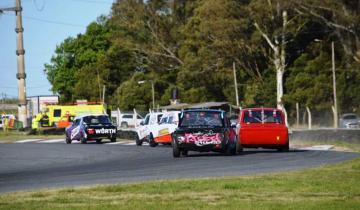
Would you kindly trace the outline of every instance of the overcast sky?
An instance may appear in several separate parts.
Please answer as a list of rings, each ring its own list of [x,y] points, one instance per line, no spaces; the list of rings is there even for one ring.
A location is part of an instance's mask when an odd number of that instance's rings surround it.
[[[70,36],[75,36],[80,33],[84,33],[87,25],[91,22],[96,20],[99,15],[109,15],[113,0],[22,0],[23,12],[24,41],[25,55],[25,69],[27,76],[26,80],[27,92],[27,96],[44,95],[53,94],[50,90],[51,87],[43,71],[45,63],[49,63],[57,45],[61,43],[66,38]],[[0,15],[0,98],[2,93],[6,93],[8,97],[17,98],[17,82],[16,78],[17,68],[15,50],[16,52],[15,12],[6,12]],[[14,7],[15,0],[0,0],[0,8]]]

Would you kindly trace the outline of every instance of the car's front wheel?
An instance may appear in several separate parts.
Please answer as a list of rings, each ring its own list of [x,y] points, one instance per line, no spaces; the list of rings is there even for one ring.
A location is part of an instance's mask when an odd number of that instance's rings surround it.
[[[155,141],[152,134],[150,134],[149,139],[149,143],[150,147],[156,147],[158,145]]]
[[[103,139],[96,139],[96,143],[99,144],[101,144],[102,140]]]
[[[66,144],[71,144],[72,142],[71,138],[70,137],[69,138],[67,134],[65,137],[65,140]]]
[[[138,135],[137,134],[135,138],[137,139],[135,139],[137,147],[138,146],[142,146],[143,141],[141,140],[140,139]]]

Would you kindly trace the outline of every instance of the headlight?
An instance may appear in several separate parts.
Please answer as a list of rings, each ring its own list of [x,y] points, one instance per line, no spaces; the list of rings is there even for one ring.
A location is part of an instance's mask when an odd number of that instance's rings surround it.
[[[176,139],[179,143],[181,143],[185,141],[185,136],[177,136]]]

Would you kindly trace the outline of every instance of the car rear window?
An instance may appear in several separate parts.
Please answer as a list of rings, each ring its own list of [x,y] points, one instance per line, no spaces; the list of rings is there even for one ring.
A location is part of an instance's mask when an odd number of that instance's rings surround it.
[[[212,112],[200,111],[198,112],[193,111],[189,112],[184,112],[181,116],[180,120],[179,127],[198,127],[196,126],[205,127],[224,127],[223,116],[224,115],[220,112]]]
[[[122,118],[132,119],[133,117],[133,115],[129,114],[125,114],[125,116],[124,114]]]
[[[107,116],[87,116],[83,118],[83,121],[87,124],[109,124],[111,123],[109,117]]]
[[[257,111],[250,110],[246,110],[248,111],[244,111],[244,115],[243,120],[244,123],[282,123],[281,112],[276,110],[255,110]]]

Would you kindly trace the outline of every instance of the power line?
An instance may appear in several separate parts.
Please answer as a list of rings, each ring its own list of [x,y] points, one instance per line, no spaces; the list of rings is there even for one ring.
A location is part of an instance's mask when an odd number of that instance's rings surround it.
[[[86,26],[82,25],[69,23],[56,21],[51,20],[47,20],[33,17],[25,16],[23,16],[23,18],[37,21],[49,23],[53,24],[64,25],[75,27],[79,27],[86,28]]]
[[[84,2],[89,3],[104,4],[113,4],[114,0],[113,2],[104,1],[90,0],[73,0],[71,1]]]

